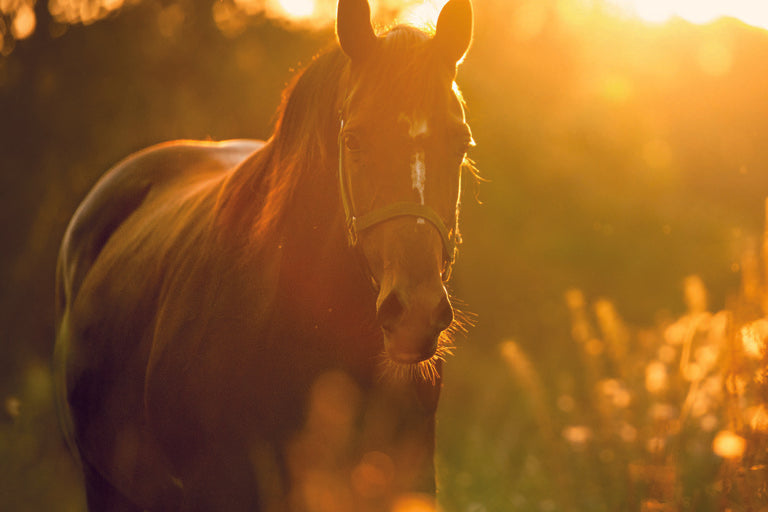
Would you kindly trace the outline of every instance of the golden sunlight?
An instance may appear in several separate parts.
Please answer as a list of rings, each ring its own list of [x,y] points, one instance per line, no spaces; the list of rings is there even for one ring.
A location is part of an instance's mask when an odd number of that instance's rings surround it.
[[[399,19],[404,22],[417,26],[424,27],[435,27],[437,19],[442,8],[448,0],[426,0],[423,2],[418,3],[407,8],[399,15]],[[395,2],[386,2],[389,4],[395,4]]]
[[[750,25],[763,28],[768,28],[768,2],[760,2],[752,0],[716,0],[705,2],[698,0],[607,0],[607,2],[616,6],[626,14],[633,15],[652,23],[663,23],[674,17],[679,17],[694,23],[703,24],[725,16],[737,18]]]
[[[315,0],[278,0],[280,6],[288,16],[299,18],[309,17],[313,15],[315,11]]]

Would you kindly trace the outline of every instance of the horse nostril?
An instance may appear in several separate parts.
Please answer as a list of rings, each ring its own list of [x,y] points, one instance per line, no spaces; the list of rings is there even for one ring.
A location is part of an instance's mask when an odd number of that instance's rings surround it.
[[[404,307],[402,302],[395,291],[391,291],[384,300],[380,304],[377,313],[377,318],[380,324],[383,329],[389,331],[393,330],[395,325],[404,312]]]
[[[438,305],[434,313],[434,326],[441,332],[449,327],[454,318],[453,310],[449,300],[448,300],[447,296],[443,296]]]

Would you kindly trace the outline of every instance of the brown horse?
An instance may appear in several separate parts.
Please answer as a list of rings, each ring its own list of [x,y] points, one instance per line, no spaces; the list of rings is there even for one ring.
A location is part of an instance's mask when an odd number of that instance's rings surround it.
[[[461,172],[471,137],[454,77],[471,40],[472,12],[470,0],[450,0],[442,10],[434,34],[402,25],[377,36],[371,26],[368,0],[339,0],[337,24],[339,46],[317,57],[287,89],[274,134],[268,141],[175,142],[153,147],[127,158],[103,177],[75,213],[62,242],[57,275],[57,341],[54,365],[59,411],[67,439],[82,464],[89,510],[310,511],[388,511],[408,495],[434,496],[434,419],[441,384],[440,369],[455,316],[445,287],[458,239],[457,217]]]

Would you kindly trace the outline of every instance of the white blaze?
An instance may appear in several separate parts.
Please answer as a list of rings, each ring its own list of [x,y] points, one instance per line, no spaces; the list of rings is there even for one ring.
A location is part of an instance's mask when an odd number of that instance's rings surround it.
[[[411,157],[411,176],[413,189],[418,193],[421,205],[425,204],[425,198],[424,194],[425,188],[426,174],[425,155],[423,149],[418,148]],[[425,136],[428,132],[428,124],[425,118],[411,118],[405,115],[399,116],[408,122],[409,128],[409,137],[413,140]],[[417,222],[424,223],[423,219],[419,218]]]
[[[426,171],[424,159],[424,152],[419,150],[411,157],[411,170],[412,186],[414,190],[418,192],[421,204],[423,205],[425,201],[424,196],[425,181],[426,177]]]

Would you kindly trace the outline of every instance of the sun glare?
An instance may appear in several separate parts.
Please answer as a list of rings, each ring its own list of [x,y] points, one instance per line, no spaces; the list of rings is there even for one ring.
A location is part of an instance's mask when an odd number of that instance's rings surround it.
[[[315,0],[279,0],[280,7],[284,10],[287,15],[291,17],[302,18],[309,17],[313,15],[315,11]]]
[[[696,0],[607,0],[607,2],[616,6],[624,13],[635,16],[652,23],[663,23],[675,17],[679,17],[693,23],[704,24],[725,16],[737,18],[746,23],[754,26],[768,29],[768,2],[749,0],[712,0],[708,1]]]
[[[447,0],[428,0],[414,5],[407,8],[399,15],[399,19],[414,26],[429,27],[435,26],[440,12]]]

